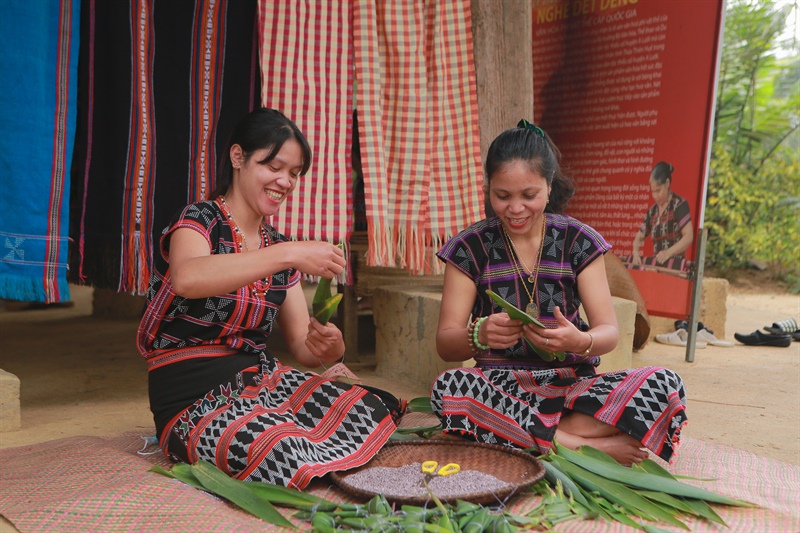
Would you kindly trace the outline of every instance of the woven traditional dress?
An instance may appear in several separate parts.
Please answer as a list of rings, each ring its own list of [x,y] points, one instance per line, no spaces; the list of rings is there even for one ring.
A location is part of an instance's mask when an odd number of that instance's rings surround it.
[[[173,459],[191,463],[206,459],[237,479],[264,481],[301,489],[313,478],[334,471],[360,466],[374,456],[396,428],[392,415],[382,400],[364,388],[342,384],[280,364],[265,349],[288,288],[299,282],[300,273],[293,269],[275,273],[268,278],[228,294],[196,299],[182,298],[174,292],[168,273],[169,241],[177,228],[189,228],[206,237],[211,254],[237,253],[238,248],[226,206],[218,200],[188,205],[164,230],[159,254],[155,254],[147,307],[138,332],[138,347],[148,363],[150,404],[162,450]],[[279,246],[286,238],[266,224],[262,228],[262,246]]]
[[[681,428],[686,423],[684,386],[680,377],[672,371],[657,367],[638,368],[599,374],[595,370],[601,359],[568,353],[565,361],[544,362],[522,339],[513,347],[503,350],[491,350],[475,357],[476,367],[447,370],[437,378],[432,391],[432,404],[446,432],[470,436],[478,441],[533,449],[543,453],[549,450],[561,416],[567,410],[583,413],[618,428],[638,440],[664,460],[670,461],[679,445]],[[541,322],[546,326],[555,327],[554,307],[559,306],[565,317],[583,331],[590,329],[579,315],[580,300],[577,289],[577,277],[583,269],[610,249],[610,245],[593,229],[569,216],[547,213],[544,245],[535,296]],[[500,218],[492,217],[474,224],[448,241],[438,254],[439,258],[459,269],[474,281],[478,292],[472,311],[475,318],[503,311],[484,292],[488,288],[522,310],[530,303],[527,291],[520,284],[527,283],[529,292],[534,286],[521,278],[507,249]]]
[[[691,220],[689,204],[685,199],[672,192],[664,210],[660,214],[658,205],[654,205],[648,210],[639,230],[645,237],[652,234],[654,251],[652,255],[656,255],[660,252],[666,250],[681,239],[681,231]],[[684,257],[683,251],[675,257]]]

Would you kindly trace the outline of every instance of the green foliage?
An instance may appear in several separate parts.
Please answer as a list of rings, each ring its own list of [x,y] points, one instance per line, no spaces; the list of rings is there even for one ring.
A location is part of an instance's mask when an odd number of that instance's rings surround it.
[[[743,1],[735,0],[728,5],[721,58],[705,224],[709,231],[706,256],[706,263],[723,271],[743,267],[754,259],[766,262],[774,276],[800,285],[800,239],[796,238],[800,231],[800,127],[800,56],[795,42],[792,57],[779,59],[775,56],[776,46],[786,46],[778,42],[794,6],[788,4],[778,10],[772,0]]]
[[[772,158],[763,166],[761,172],[755,174],[743,165],[738,165],[732,160],[731,153],[716,145],[712,161],[707,200],[706,225],[709,231],[706,260],[709,265],[725,270],[745,267],[752,258],[767,262],[777,277],[787,279],[800,276],[800,240],[797,236],[800,232],[800,158],[786,155]]]

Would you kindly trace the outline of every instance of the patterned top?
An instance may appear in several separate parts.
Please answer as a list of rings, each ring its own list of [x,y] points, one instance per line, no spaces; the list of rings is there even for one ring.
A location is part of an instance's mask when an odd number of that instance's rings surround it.
[[[265,280],[268,291],[255,294],[249,285],[230,293],[206,298],[186,299],[175,293],[169,275],[169,243],[171,234],[178,228],[189,228],[204,236],[212,254],[236,253],[237,248],[233,229],[218,201],[208,201],[191,204],[182,210],[163,231],[160,243],[160,253],[154,254],[153,267],[147,298],[148,306],[138,331],[138,348],[147,360],[149,370],[196,358],[218,357],[241,353],[257,355],[264,350],[288,288],[299,282],[300,272],[294,269],[278,272]],[[276,245],[288,239],[266,223],[262,235],[262,246]]]
[[[555,326],[554,307],[559,306],[565,317],[583,331],[590,329],[579,315],[580,300],[577,289],[577,276],[589,264],[612,247],[592,228],[567,215],[547,213],[545,239],[535,296],[540,312],[539,321],[549,327]],[[530,300],[522,283],[526,283],[529,291],[533,289],[526,276],[521,278],[505,244],[501,220],[497,217],[492,217],[475,223],[449,240],[437,254],[440,259],[458,268],[475,282],[478,294],[472,310],[474,318],[504,311],[484,291],[490,289],[518,308],[525,309]],[[599,357],[582,357],[568,352],[565,361],[546,362],[536,355],[523,338],[514,347],[503,350],[492,350],[475,358],[479,367],[548,368],[555,366],[570,366],[582,363],[599,364]]]
[[[679,195],[672,193],[663,212],[659,215],[658,205],[654,204],[647,212],[644,220],[639,230],[645,237],[651,234],[654,245],[654,255],[668,248],[680,240],[682,228],[692,221],[688,202]],[[685,252],[675,255],[684,256]]]

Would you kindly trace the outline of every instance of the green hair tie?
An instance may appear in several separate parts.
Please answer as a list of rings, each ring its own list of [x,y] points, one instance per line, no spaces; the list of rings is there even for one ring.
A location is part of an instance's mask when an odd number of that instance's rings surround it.
[[[521,119],[516,126],[519,128],[533,130],[544,138],[545,138],[545,133],[541,128],[536,125],[529,122],[525,119]]]

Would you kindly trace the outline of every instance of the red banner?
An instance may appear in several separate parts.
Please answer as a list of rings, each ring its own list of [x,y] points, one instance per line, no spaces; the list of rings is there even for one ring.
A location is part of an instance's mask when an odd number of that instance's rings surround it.
[[[569,214],[595,227],[614,246],[613,251],[627,264],[651,314],[679,318],[689,316],[692,280],[694,276],[698,230],[702,225],[717,67],[717,54],[723,14],[723,0],[562,0],[534,0],[533,27],[534,120],[549,133],[563,153],[565,166],[577,183],[577,192],[569,207]]]

